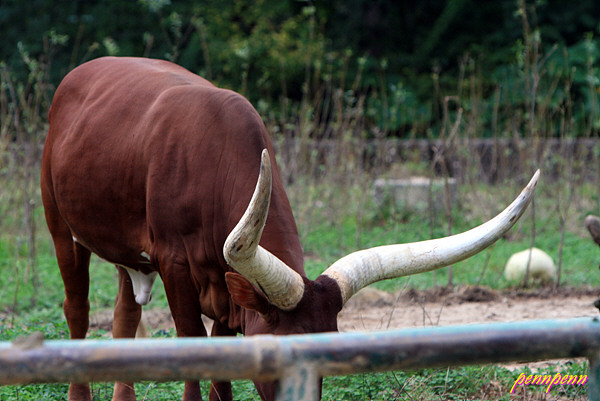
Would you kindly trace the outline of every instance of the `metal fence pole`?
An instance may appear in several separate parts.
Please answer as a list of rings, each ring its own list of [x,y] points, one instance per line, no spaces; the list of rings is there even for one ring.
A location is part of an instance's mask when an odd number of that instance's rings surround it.
[[[588,357],[589,363],[589,371],[587,384],[587,393],[589,401],[600,401],[600,350],[596,350]]]
[[[600,401],[600,321],[596,318],[528,321],[509,323],[419,328],[370,333],[332,333],[286,336],[258,336],[246,338],[199,338],[124,340],[56,340],[24,345],[0,341],[0,385],[47,382],[126,381],[149,380],[224,380],[247,379],[262,381],[279,380],[278,400],[318,400],[319,378],[325,376],[392,370],[415,369],[489,363],[540,361],[551,359],[585,357],[590,360],[588,393],[591,400]]]
[[[320,398],[320,389],[321,379],[318,374],[318,368],[311,364],[301,363],[285,370],[282,377],[279,381],[276,399],[278,401],[318,401]]]

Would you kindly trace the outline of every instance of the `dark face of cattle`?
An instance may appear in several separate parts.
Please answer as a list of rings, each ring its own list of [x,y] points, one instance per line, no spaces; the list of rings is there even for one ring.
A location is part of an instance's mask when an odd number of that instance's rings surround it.
[[[256,290],[244,277],[236,273],[226,273],[227,284],[232,297],[237,304],[252,313],[248,313],[244,331],[246,335],[265,334],[287,335],[337,331],[337,316],[343,305],[339,288],[335,281],[326,276],[322,276],[313,282],[305,278],[305,292],[297,307],[290,311],[284,311],[272,305],[261,292]],[[275,400],[277,386],[277,382],[255,382],[256,387],[262,399],[269,400]]]
[[[289,311],[281,310],[269,302],[266,297],[241,275],[236,273],[226,273],[226,279],[229,291],[234,301],[243,308],[256,313],[248,313],[244,331],[245,335],[266,334],[282,335],[337,331],[337,316],[343,305],[339,287],[334,280],[326,276],[322,276],[313,281],[304,278],[305,286],[304,294],[295,308]]]
[[[113,337],[134,337],[141,314],[141,304],[148,303],[154,278],[161,277],[179,336],[207,336],[201,317],[202,313],[215,321],[210,335],[299,334],[337,330],[337,314],[352,295],[365,286],[376,281],[435,269],[465,259],[495,242],[518,220],[532,198],[538,173],[514,203],[494,219],[470,231],[447,238],[410,244],[390,245],[356,252],[337,261],[312,282],[304,272],[302,250],[293,214],[279,176],[271,143],[261,118],[247,100],[232,91],[220,89],[182,68],[166,61],[131,58],[101,58],[74,69],[57,89],[49,115],[50,127],[43,154],[41,184],[45,213],[65,288],[64,310],[72,338],[84,338],[88,329],[89,255],[93,252],[118,266],[119,280],[113,326]],[[210,400],[232,399],[230,383],[218,382],[211,386]],[[70,384],[69,400],[90,400],[88,384]],[[114,400],[135,399],[131,382],[115,384]],[[263,400],[274,400],[275,383],[256,383]],[[201,400],[197,382],[186,382],[184,400]]]

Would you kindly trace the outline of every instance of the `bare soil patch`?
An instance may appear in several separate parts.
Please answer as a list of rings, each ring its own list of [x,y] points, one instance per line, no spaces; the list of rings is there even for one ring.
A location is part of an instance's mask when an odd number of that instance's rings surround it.
[[[478,286],[463,286],[454,288],[439,287],[422,291],[411,289],[394,293],[389,293],[370,288],[363,289],[348,302],[338,317],[338,327],[341,332],[372,331],[416,327],[520,321],[524,320],[587,317],[594,317],[600,314],[594,303],[600,296],[600,288],[541,288],[530,290],[510,290],[500,291]],[[174,324],[169,309],[154,308],[143,311],[143,319],[150,334],[173,328]],[[511,370],[518,369],[525,365],[534,371],[549,366],[559,366],[563,364],[569,364],[574,360],[556,360],[525,363],[511,363],[502,365]],[[91,329],[101,328],[110,332],[112,325],[112,310],[106,310],[91,316]],[[208,333],[213,323],[209,318],[203,317]]]
[[[544,288],[533,290],[517,290],[499,291],[477,286],[452,287],[439,287],[422,291],[412,289],[394,294],[386,293],[372,289],[365,289],[350,300],[340,315],[339,324],[341,331],[374,330],[383,330],[396,328],[501,322],[507,322],[534,319],[550,319],[596,316],[600,313],[593,303],[600,294],[599,289],[589,288]]]
[[[510,290],[500,291],[478,286],[461,286],[451,288],[441,287],[420,291],[411,289],[394,293],[389,293],[370,288],[363,289],[349,301],[339,316],[338,325],[341,332],[383,330],[399,328],[516,321],[532,319],[550,319],[599,316],[599,312],[593,302],[600,297],[600,288],[542,288],[531,290]],[[168,309],[144,309],[144,319],[150,331],[167,330],[175,326]],[[112,327],[112,311],[101,311],[92,316],[91,323],[92,330],[100,328],[109,331]],[[205,319],[208,331],[211,324],[210,319]]]

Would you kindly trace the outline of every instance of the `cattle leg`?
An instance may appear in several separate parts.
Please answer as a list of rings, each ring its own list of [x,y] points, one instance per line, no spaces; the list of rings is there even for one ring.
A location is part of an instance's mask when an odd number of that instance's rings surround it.
[[[135,337],[136,331],[141,318],[142,308],[135,300],[131,278],[125,269],[119,266],[117,266],[119,280],[118,291],[115,302],[114,316],[113,321],[113,338],[131,338]],[[135,401],[136,399],[133,382],[116,382],[114,388],[113,397],[113,401]]]
[[[223,382],[219,382],[213,381],[211,384],[209,399],[211,401],[232,401],[233,399],[231,385],[230,381]],[[215,321],[212,327],[211,334],[212,337],[217,336],[235,336],[236,332],[228,328],[228,326],[224,325],[217,321]]]
[[[175,324],[178,337],[195,337],[202,336],[206,337],[207,333],[201,318],[201,310],[199,302],[199,295],[197,290],[194,286],[190,273],[190,268],[186,265],[177,265],[163,266],[161,263],[161,275],[172,316]],[[184,389],[183,401],[201,401],[202,399],[199,383],[196,381],[186,381]]]
[[[61,234],[56,231],[52,231],[58,263],[65,288],[65,297],[63,308],[72,339],[84,339],[89,327],[89,269],[90,251],[85,248],[78,243],[73,241],[70,231],[65,226]],[[87,383],[70,383],[68,401],[86,401],[91,400],[90,388]]]

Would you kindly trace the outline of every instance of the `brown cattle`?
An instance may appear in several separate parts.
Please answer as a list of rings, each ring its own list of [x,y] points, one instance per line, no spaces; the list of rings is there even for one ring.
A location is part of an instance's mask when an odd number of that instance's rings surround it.
[[[89,258],[92,252],[118,266],[119,284],[114,313],[114,337],[134,337],[143,304],[147,303],[155,276],[162,277],[178,336],[207,336],[201,313],[215,320],[211,335],[312,333],[337,330],[336,316],[346,302],[357,290],[375,281],[435,269],[469,257],[496,241],[520,217],[533,195],[538,173],[518,198],[500,215],[475,229],[448,238],[411,244],[384,246],[357,252],[339,260],[314,281],[307,279],[303,266],[303,255],[293,215],[276,167],[272,146],[260,117],[247,100],[234,92],[218,88],[181,67],[165,61],[133,58],[102,58],[84,64],[69,73],[56,91],[49,116],[50,127],[43,154],[41,185],[46,218],[55,245],[58,262],[65,287],[64,310],[72,338],[84,338],[88,329]],[[69,388],[69,400],[90,400],[89,385],[75,382]],[[232,399],[230,383],[212,383],[209,399]],[[131,383],[115,383],[114,400],[135,400]],[[184,400],[201,400],[198,382],[185,382]],[[275,399],[275,383],[256,383],[263,400]]]

